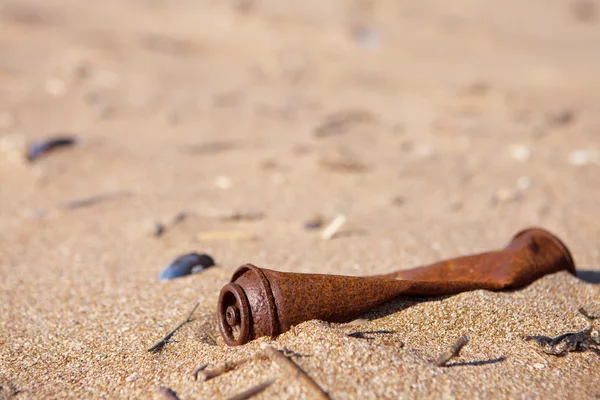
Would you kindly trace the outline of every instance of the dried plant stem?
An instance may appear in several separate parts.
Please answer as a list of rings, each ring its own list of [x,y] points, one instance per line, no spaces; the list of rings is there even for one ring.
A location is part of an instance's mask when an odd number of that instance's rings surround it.
[[[148,350],[150,352],[156,353],[161,351],[164,346],[175,333],[185,324],[191,321],[191,318],[196,309],[199,307],[200,303],[198,302],[189,314],[187,318],[171,331],[160,340],[150,347]]]
[[[292,360],[275,348],[268,345],[263,348],[263,351],[250,358],[246,358],[238,361],[228,361],[221,365],[211,370],[202,370],[194,371],[195,376],[202,375],[205,381],[215,378],[253,360],[264,359],[269,359],[276,364],[289,375],[294,377],[301,381],[311,392],[310,398],[323,400],[330,399],[329,395],[299,366]],[[273,383],[273,379],[239,394],[237,396],[247,395],[252,396],[259,393],[268,386]],[[244,399],[250,397],[232,397],[235,399]]]
[[[321,238],[324,240],[328,240],[332,239],[345,223],[346,221],[346,216],[343,214],[339,214],[331,221],[329,225],[327,225],[321,233]]]
[[[467,336],[463,334],[448,350],[441,354],[435,362],[435,365],[440,367],[445,366],[448,361],[454,357],[458,356],[462,348],[467,344],[469,340]]]
[[[292,375],[301,381],[313,393],[308,397],[315,399],[330,399],[329,395],[299,366],[295,362],[284,355],[272,346],[266,346],[263,351],[263,354],[289,374]]]
[[[262,392],[268,388],[275,380],[275,378],[268,380],[252,387],[248,389],[229,398],[228,400],[246,400]]]
[[[215,378],[234,369],[239,367],[244,364],[260,357],[256,356],[255,357],[242,359],[237,361],[228,361],[221,365],[209,370],[202,370],[197,373],[196,376],[200,375],[203,377],[202,381],[207,381],[211,379]]]

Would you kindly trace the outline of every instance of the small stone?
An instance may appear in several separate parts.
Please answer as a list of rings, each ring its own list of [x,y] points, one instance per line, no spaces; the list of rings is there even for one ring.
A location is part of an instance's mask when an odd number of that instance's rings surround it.
[[[67,86],[66,82],[60,79],[54,77],[46,80],[44,84],[44,88],[47,93],[53,96],[57,97],[61,97],[65,95],[67,90]]]
[[[512,146],[511,146],[509,150],[511,156],[516,160],[522,162],[524,162],[530,159],[532,154],[532,151],[530,147],[526,145],[522,144],[516,144]]]
[[[229,177],[221,175],[216,178],[215,177],[214,184],[217,188],[225,190],[231,188],[233,184],[232,180]]]
[[[541,369],[545,368],[545,365],[541,363],[537,363],[533,364],[533,367],[537,369]]]
[[[491,196],[490,202],[493,206],[501,203],[505,203],[517,201],[521,198],[521,194],[517,190],[510,188],[500,188]]]
[[[548,116],[548,124],[555,126],[562,126],[570,124],[575,121],[575,113],[569,109],[565,109],[558,112],[553,113]]]
[[[600,150],[596,149],[582,149],[571,152],[568,156],[568,162],[572,165],[577,166],[581,166],[593,163],[600,164]]]

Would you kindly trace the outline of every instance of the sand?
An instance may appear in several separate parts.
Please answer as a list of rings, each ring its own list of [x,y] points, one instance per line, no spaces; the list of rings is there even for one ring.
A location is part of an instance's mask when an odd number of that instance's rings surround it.
[[[30,398],[163,398],[157,388],[167,385],[183,399],[228,397],[274,377],[277,381],[256,398],[310,398],[306,387],[268,360],[257,360],[205,383],[192,379],[194,368],[254,356],[265,343],[300,354],[292,357],[333,398],[599,398],[600,356],[590,351],[559,357],[547,355],[521,337],[528,335],[557,335],[586,328],[589,323],[577,309],[600,315],[600,76],[600,19],[597,2],[546,0],[496,3],[491,1],[421,2],[303,2],[289,6],[281,2],[105,1],[93,5],[73,0],[27,0],[0,3],[0,375],[1,397]],[[362,325],[350,326],[309,320],[275,339],[263,338],[237,348],[227,347],[216,330],[214,315],[218,294],[237,266],[248,262],[276,270],[364,275],[390,272],[456,256],[504,247],[515,233],[528,226],[541,226],[558,235],[570,249],[580,272],[576,277],[563,272],[544,277],[523,290],[497,293],[478,291],[427,301],[399,298],[367,314]],[[220,265],[196,275],[163,283],[155,277],[175,256],[192,251],[209,253]],[[59,133],[74,135],[80,142],[27,164],[22,155],[27,143]],[[331,241],[302,227],[315,213],[330,221],[341,212],[348,220]],[[199,301],[195,319],[178,331],[160,354],[147,353],[147,348],[178,324]],[[447,368],[436,367],[432,362],[463,333],[471,340]],[[73,208],[68,202],[109,194],[96,204]],[[263,213],[263,219],[226,220],[233,213]],[[167,224],[160,238],[152,235],[156,223]],[[181,211],[188,217],[173,225],[168,224]],[[374,331],[359,339],[348,334]]]

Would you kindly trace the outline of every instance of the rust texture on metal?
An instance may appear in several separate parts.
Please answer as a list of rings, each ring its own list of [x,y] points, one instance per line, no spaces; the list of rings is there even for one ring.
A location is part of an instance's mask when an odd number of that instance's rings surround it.
[[[540,228],[529,228],[518,233],[504,249],[462,257],[384,275],[365,277],[280,272],[245,264],[236,270],[230,282],[221,289],[218,306],[219,327],[227,345],[241,345],[262,336],[275,336],[289,330],[292,326],[311,319],[319,319],[331,322],[346,322],[398,296],[435,297],[479,289],[494,290],[513,289],[525,286],[545,275],[564,270],[575,275],[575,265],[568,249],[557,237]]]

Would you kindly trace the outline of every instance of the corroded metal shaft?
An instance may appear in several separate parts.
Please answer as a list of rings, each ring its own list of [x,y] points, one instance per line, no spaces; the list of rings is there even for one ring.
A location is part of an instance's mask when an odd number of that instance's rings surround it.
[[[479,289],[494,290],[512,289],[526,286],[544,275],[564,270],[575,274],[575,265],[568,249],[557,237],[542,229],[532,228],[519,232],[505,249],[451,259],[430,265],[383,275],[365,277],[279,272],[246,264],[236,270],[230,282],[221,289],[218,306],[219,327],[227,345],[240,345],[262,336],[275,336],[289,330],[292,326],[311,319],[319,319],[332,322],[343,322],[356,317],[373,308],[399,296],[435,297]]]

